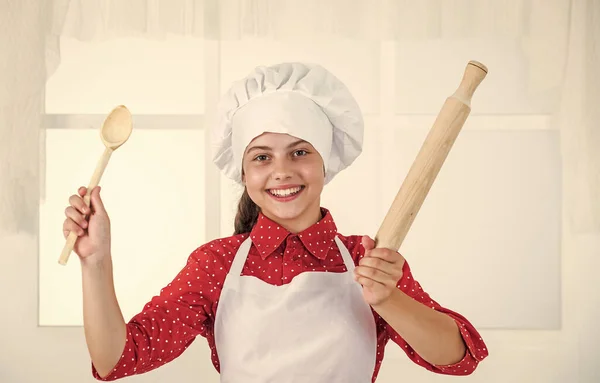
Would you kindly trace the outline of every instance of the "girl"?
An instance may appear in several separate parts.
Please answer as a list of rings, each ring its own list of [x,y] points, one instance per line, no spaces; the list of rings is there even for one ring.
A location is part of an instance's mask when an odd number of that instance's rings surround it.
[[[84,187],[71,197],[64,224],[64,236],[74,230],[80,235],[74,249],[82,264],[84,329],[95,379],[108,381],[151,371],[179,357],[199,335],[206,338],[212,353],[212,361],[223,382],[248,383],[258,382],[365,383],[376,380],[389,339],[398,345],[414,363],[439,374],[464,375],[472,373],[489,352],[477,331],[463,316],[439,305],[418,284],[404,258],[396,251],[375,248],[371,237],[338,233],[332,214],[319,204],[323,186],[356,159],[362,149],[363,121],[360,109],[344,84],[322,67],[288,62],[275,66],[257,68],[249,76],[235,83],[224,96],[219,109],[219,122],[214,130],[214,161],[221,171],[244,186],[232,236],[211,241],[197,248],[175,278],[144,306],[143,310],[126,323],[121,313],[113,284],[109,217],[103,205],[99,187],[92,191],[90,209],[85,206],[82,197],[87,193]]]

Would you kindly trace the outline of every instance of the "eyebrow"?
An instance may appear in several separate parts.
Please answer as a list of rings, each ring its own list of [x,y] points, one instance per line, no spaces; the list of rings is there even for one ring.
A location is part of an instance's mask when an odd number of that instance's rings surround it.
[[[268,146],[252,146],[245,152],[248,153],[249,153],[254,150],[272,150],[272,148]],[[307,141],[303,140],[298,140],[293,142],[287,146],[288,149],[295,146],[299,144],[308,143]]]

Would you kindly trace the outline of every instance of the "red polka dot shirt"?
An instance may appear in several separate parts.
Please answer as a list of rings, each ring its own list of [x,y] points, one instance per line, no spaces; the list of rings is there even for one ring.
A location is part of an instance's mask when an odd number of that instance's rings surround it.
[[[214,240],[196,249],[189,257],[187,263],[174,279],[144,306],[143,311],[134,316],[127,324],[127,341],[120,360],[108,376],[100,378],[92,363],[92,373],[97,380],[110,381],[125,377],[149,372],[173,360],[182,354],[198,336],[204,337],[212,351],[212,363],[218,372],[220,367],[214,340],[213,324],[222,285],[238,248],[248,236],[252,237],[252,245],[241,275],[252,275],[269,284],[280,285],[288,283],[299,274],[306,271],[346,272],[346,268],[333,238],[337,235],[348,249],[356,265],[365,253],[359,235],[345,236],[339,234],[330,212],[322,208],[323,217],[319,222],[297,234],[293,234],[261,214],[252,232]],[[444,375],[467,375],[473,372],[480,361],[487,357],[488,350],[480,335],[471,323],[461,315],[443,307],[433,300],[413,277],[409,265],[405,262],[403,275],[397,285],[400,290],[427,306],[451,316],[457,323],[467,348],[464,358],[456,364],[443,366],[433,365],[423,359],[373,310],[378,335],[376,363],[373,375],[374,383],[383,360],[385,347],[390,339],[402,349],[410,360],[428,370]]]

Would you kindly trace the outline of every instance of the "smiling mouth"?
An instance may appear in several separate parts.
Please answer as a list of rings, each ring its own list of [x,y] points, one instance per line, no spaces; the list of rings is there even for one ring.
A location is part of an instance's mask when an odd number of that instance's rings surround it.
[[[293,196],[297,194],[302,191],[305,187],[306,186],[300,186],[296,187],[283,189],[267,189],[268,193],[275,197],[280,197],[280,198]]]

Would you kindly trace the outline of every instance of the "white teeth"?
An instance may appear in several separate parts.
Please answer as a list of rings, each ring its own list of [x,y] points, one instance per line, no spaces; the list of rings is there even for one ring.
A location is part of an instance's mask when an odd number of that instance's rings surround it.
[[[270,189],[269,192],[274,195],[278,196],[283,197],[289,196],[298,193],[301,189],[301,187],[295,187],[297,188],[279,189]]]

